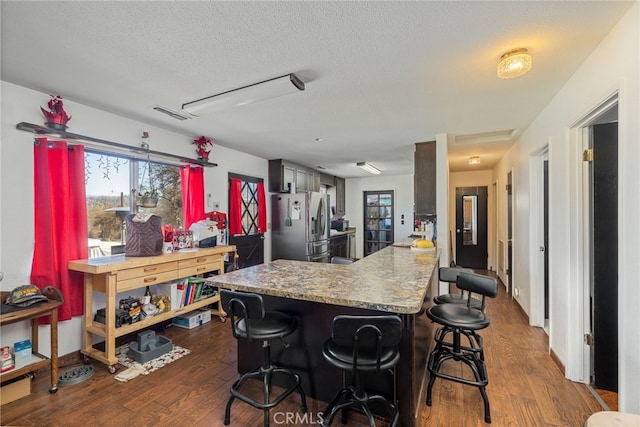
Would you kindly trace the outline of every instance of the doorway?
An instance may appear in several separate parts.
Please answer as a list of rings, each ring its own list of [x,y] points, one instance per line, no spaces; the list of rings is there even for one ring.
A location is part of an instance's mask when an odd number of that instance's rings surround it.
[[[366,228],[364,235],[364,256],[367,256],[379,250],[391,245],[394,241],[394,218],[393,214],[394,208],[394,193],[392,189],[388,191],[364,191],[364,215],[363,222]]]
[[[617,122],[595,124],[590,128],[591,134],[590,141],[593,153],[590,170],[591,180],[590,202],[591,254],[591,322],[593,338],[592,355],[592,381],[596,388],[616,392],[618,388],[618,219],[618,126]]]
[[[531,169],[530,189],[531,197],[530,236],[532,244],[530,271],[531,295],[531,314],[530,319],[531,325],[542,327],[549,336],[550,297],[549,286],[549,172],[548,145],[536,153],[532,154],[530,159]]]
[[[488,190],[486,186],[481,187],[456,187],[456,264],[464,267],[482,269],[487,270],[488,250],[487,209],[487,196]]]
[[[507,264],[506,268],[507,282],[507,292],[511,297],[513,294],[513,244],[513,172],[509,171],[507,175],[506,193],[507,201]]]
[[[229,235],[229,243],[236,246],[236,252],[237,256],[234,262],[234,268],[244,268],[264,263],[264,234],[265,230],[261,230],[258,225],[259,223],[260,202],[266,203],[266,199],[264,196],[264,188],[263,179],[242,175],[229,173],[229,181],[230,195],[229,205],[230,207],[235,196],[231,194],[233,187],[231,184],[232,179],[240,180],[240,213],[242,233]]]
[[[543,253],[544,275],[544,328],[548,335],[549,313],[549,256],[548,252],[549,244],[549,162],[546,157],[543,161],[543,242],[543,246],[540,248]]]

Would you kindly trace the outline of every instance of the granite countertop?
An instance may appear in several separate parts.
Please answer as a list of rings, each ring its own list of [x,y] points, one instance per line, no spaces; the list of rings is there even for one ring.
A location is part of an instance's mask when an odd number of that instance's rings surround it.
[[[357,231],[355,227],[351,227],[349,228],[348,228],[344,231],[340,231],[333,229],[330,230],[330,238],[344,236],[348,234],[353,234]]]
[[[432,274],[437,274],[439,251],[429,253],[415,252],[406,247],[395,247],[389,246],[350,265],[343,265],[287,260],[278,260],[206,279],[216,286],[266,295],[403,314],[412,314],[420,311]]]

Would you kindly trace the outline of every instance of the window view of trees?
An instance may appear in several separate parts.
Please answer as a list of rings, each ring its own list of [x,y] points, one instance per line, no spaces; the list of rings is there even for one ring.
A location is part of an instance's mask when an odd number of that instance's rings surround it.
[[[182,228],[182,203],[179,167],[151,163],[150,169],[146,161],[130,160],[112,155],[89,152],[85,152],[85,175],[88,221],[88,233],[90,257],[111,255],[113,246],[121,247],[127,242],[124,233],[124,220],[127,214],[138,212],[149,212],[161,216],[163,224],[170,224],[177,228]],[[148,190],[149,185],[154,188],[158,199],[156,207],[141,207],[136,195]]]
[[[162,224],[171,224],[176,229],[182,228],[182,201],[180,171],[179,167],[157,164],[152,164],[150,176],[151,187],[157,192],[158,201],[156,208],[146,208],[140,207],[139,211],[151,212],[162,217]],[[140,187],[142,191],[148,183],[141,181]],[[145,168],[141,166],[141,171]]]

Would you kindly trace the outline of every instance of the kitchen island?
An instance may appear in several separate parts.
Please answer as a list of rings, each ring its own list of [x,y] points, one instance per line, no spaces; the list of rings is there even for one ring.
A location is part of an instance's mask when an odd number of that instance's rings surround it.
[[[328,402],[343,386],[343,372],[324,361],[321,347],[331,335],[333,317],[340,314],[376,315],[393,313],[401,316],[403,323],[403,337],[400,346],[401,357],[395,377],[383,374],[369,376],[366,381],[368,388],[398,401],[402,426],[417,426],[417,416],[424,399],[423,392],[427,358],[433,335],[431,324],[423,313],[438,290],[437,271],[440,252],[414,252],[410,248],[390,246],[350,265],[342,265],[284,260],[259,265],[206,279],[219,287],[263,294],[266,310],[282,310],[298,317],[299,325],[295,333],[286,338],[288,349],[277,342],[273,343],[272,356],[278,364],[289,367],[301,375],[304,389],[309,396]],[[252,370],[261,363],[260,344],[238,340],[238,370],[242,373]]]

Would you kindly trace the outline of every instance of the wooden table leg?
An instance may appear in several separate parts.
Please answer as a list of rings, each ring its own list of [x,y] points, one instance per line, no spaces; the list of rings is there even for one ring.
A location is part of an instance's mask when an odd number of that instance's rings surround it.
[[[57,391],[58,377],[58,308],[52,310],[51,315],[50,335],[51,341],[51,386],[50,393],[54,393]]]

